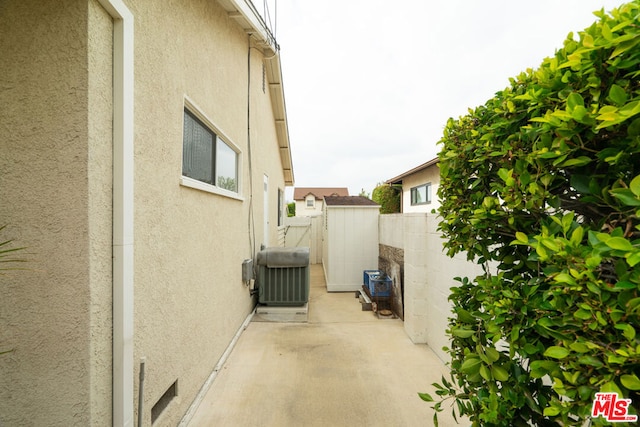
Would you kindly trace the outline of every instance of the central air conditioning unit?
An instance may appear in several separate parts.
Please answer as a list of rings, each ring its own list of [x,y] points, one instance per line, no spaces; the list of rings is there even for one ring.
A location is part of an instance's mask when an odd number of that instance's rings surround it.
[[[258,268],[257,278],[258,298],[258,303],[273,306],[302,306],[308,302],[310,282],[309,267],[310,251],[308,247],[300,247],[288,248],[275,247],[262,249],[257,255],[256,260]]]

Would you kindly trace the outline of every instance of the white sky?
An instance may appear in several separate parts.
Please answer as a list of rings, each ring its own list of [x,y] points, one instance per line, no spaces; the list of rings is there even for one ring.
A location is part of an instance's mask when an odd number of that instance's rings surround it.
[[[348,187],[351,195],[356,195],[363,189],[370,194],[375,186],[437,156],[439,150],[438,141],[448,118],[466,115],[467,109],[483,104],[497,92],[508,86],[508,79],[529,68],[537,68],[545,57],[553,55],[571,31],[576,34],[596,21],[593,11],[603,8],[607,11],[622,4],[623,0],[398,0],[392,2],[379,0],[263,0],[262,4],[254,0],[258,10],[268,6],[271,24],[281,49],[281,62],[296,187]],[[292,190],[288,189],[287,200],[292,200]]]

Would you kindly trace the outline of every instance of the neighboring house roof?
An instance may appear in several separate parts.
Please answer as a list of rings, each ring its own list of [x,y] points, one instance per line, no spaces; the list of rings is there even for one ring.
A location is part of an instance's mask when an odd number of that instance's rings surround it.
[[[435,158],[427,162],[420,165],[389,180],[385,181],[386,184],[402,184],[404,178],[413,174],[421,171],[435,165],[439,162],[439,158]]]
[[[325,196],[324,199],[326,206],[379,206],[379,204],[363,196]]]
[[[316,200],[321,200],[325,197],[330,196],[349,196],[348,188],[344,187],[329,187],[325,188],[309,187],[296,187],[294,190],[293,200],[303,200],[310,194],[314,196]]]
[[[281,68],[279,46],[270,30],[261,16],[250,1],[246,0],[217,0],[227,12],[243,29],[246,33],[254,37],[258,41],[265,52],[266,59],[264,60],[266,74],[269,84],[270,95],[284,177],[285,185],[294,186],[293,165],[290,144]]]

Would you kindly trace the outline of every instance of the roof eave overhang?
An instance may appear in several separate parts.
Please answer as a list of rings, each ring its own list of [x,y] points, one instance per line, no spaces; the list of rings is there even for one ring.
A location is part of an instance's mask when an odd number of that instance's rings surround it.
[[[277,54],[265,58],[266,72],[269,83],[269,88],[279,149],[286,185],[293,186],[294,182],[293,166],[289,136],[286,108],[282,79],[280,57],[278,52]]]
[[[402,184],[404,178],[425,169],[438,163],[439,163],[439,158],[435,158],[414,168],[402,174],[388,180],[384,182],[391,185],[396,184]]]
[[[254,40],[263,50],[266,73],[269,84],[269,88],[280,156],[282,164],[285,185],[293,186],[295,182],[294,176],[284,93],[280,58],[279,47],[273,35],[258,12],[249,0],[216,0],[225,9],[230,17],[235,20],[246,33],[252,35]]]

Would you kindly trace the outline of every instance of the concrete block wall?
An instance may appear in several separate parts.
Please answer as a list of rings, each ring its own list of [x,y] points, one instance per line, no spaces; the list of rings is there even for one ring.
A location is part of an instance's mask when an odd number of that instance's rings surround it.
[[[402,231],[405,248],[405,330],[414,343],[427,343],[427,337],[429,305],[429,272],[427,256],[428,246],[427,223],[428,219],[426,213],[405,214]]]
[[[444,253],[441,233],[437,231],[439,219],[435,214],[425,213],[406,213],[408,214],[380,215],[380,244],[399,247],[404,250],[404,325],[406,333],[414,343],[427,343],[443,361],[447,362],[449,358],[442,348],[450,344],[446,333],[448,319],[451,315],[451,304],[448,300],[451,287],[457,284],[452,278],[457,277],[474,277],[482,273],[481,267],[467,260],[464,254],[451,258]]]

